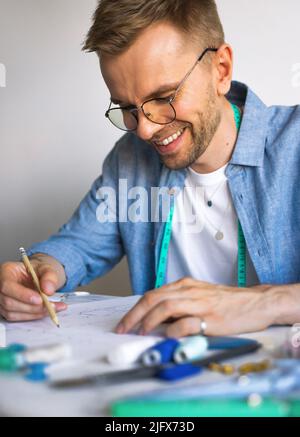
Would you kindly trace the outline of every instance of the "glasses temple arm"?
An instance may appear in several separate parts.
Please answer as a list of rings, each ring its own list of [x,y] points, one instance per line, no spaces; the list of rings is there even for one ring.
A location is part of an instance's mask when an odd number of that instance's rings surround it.
[[[173,102],[181,88],[183,84],[187,79],[190,75],[196,66],[202,59],[205,55],[206,53],[210,51],[216,52],[219,50],[216,48],[208,48],[204,50],[204,51],[199,57],[195,63],[192,67],[187,73],[180,83],[175,92],[173,96],[171,97],[170,102],[171,103]]]

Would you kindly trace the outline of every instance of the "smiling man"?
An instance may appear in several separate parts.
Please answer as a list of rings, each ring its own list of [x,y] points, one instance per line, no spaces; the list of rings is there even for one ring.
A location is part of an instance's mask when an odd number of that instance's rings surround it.
[[[112,97],[105,116],[118,128],[126,132],[105,160],[103,171],[69,222],[47,241],[34,245],[29,251],[44,290],[50,295],[59,289],[70,290],[106,273],[127,255],[133,291],[144,296],[118,325],[117,332],[122,334],[138,327],[142,334],[148,333],[164,321],[171,321],[165,334],[176,337],[199,333],[211,335],[234,334],[264,329],[272,324],[294,324],[300,320],[300,190],[298,182],[300,159],[300,107],[267,107],[246,85],[232,81],[233,67],[233,50],[226,42],[214,0],[101,0],[97,9],[84,49],[98,54],[102,74]],[[44,317],[45,312],[21,263],[6,263],[1,267],[0,286],[0,313],[8,320],[30,320]],[[57,310],[65,309],[64,304],[57,304]],[[123,192],[124,180],[128,190]]]

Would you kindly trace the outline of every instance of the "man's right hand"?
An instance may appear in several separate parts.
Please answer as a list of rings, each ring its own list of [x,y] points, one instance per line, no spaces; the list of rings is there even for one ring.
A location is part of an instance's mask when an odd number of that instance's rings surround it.
[[[8,321],[14,322],[21,321],[37,320],[48,316],[48,312],[44,306],[41,298],[39,294],[35,289],[33,282],[24,265],[22,262],[8,262],[0,265],[0,315]],[[46,295],[50,296],[63,286],[66,280],[66,276],[63,266],[53,257],[42,254],[35,254],[30,259],[31,263],[40,281],[41,288]],[[68,306],[63,303],[54,303],[57,312],[65,310]]]

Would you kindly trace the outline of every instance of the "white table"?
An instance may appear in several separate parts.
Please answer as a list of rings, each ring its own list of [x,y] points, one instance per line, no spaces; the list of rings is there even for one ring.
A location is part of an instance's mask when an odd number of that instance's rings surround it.
[[[110,416],[109,406],[112,402],[126,396],[136,394],[141,394],[150,390],[168,386],[167,383],[154,379],[127,382],[117,385],[118,384],[103,385],[97,384],[86,386],[63,389],[55,389],[50,387],[45,383],[36,383],[28,382],[20,376],[13,374],[6,374],[2,373],[0,376],[0,416],[69,416],[73,417],[78,416]],[[279,345],[283,342],[287,335],[288,328],[273,327],[263,332],[245,335],[245,337],[258,339],[264,344],[269,346],[272,342],[274,346]],[[176,383],[178,387],[191,384],[200,384],[225,378],[227,377],[222,375],[206,371],[191,378],[187,378]],[[269,356],[269,352],[265,349],[262,349],[253,356],[242,357],[235,361],[238,363],[253,360],[261,360]],[[17,342],[18,338],[8,338],[8,343]]]

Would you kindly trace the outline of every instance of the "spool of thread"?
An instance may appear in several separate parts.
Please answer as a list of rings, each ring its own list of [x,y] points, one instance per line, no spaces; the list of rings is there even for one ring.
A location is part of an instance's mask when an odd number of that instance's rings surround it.
[[[208,348],[208,340],[203,336],[191,336],[183,339],[174,352],[173,358],[175,362],[179,364],[200,359],[204,355]]]
[[[284,356],[291,358],[299,359],[300,357],[300,324],[296,324],[291,328],[289,329],[286,340],[283,346],[284,354]]]
[[[133,364],[138,361],[141,355],[147,350],[151,347],[160,342],[161,342],[161,338],[157,337],[136,337],[138,338],[134,341],[125,342],[118,346],[112,350],[107,354],[106,359],[110,364],[118,366],[128,365]]]
[[[181,343],[176,339],[168,339],[159,343],[153,347],[149,349],[142,354],[141,359],[142,363],[146,366],[151,366],[166,363],[173,361],[173,356],[176,349]]]
[[[46,371],[45,371],[49,364],[45,363],[35,363],[30,365],[27,369],[27,373],[25,375],[25,379],[32,382],[42,382],[47,380],[48,378]]]
[[[6,348],[0,350],[0,370],[5,371],[13,371],[25,368],[35,363],[54,363],[71,357],[72,350],[71,352],[71,346],[66,344],[55,344],[47,346],[31,348],[27,348],[26,346],[19,344],[14,344]]]

